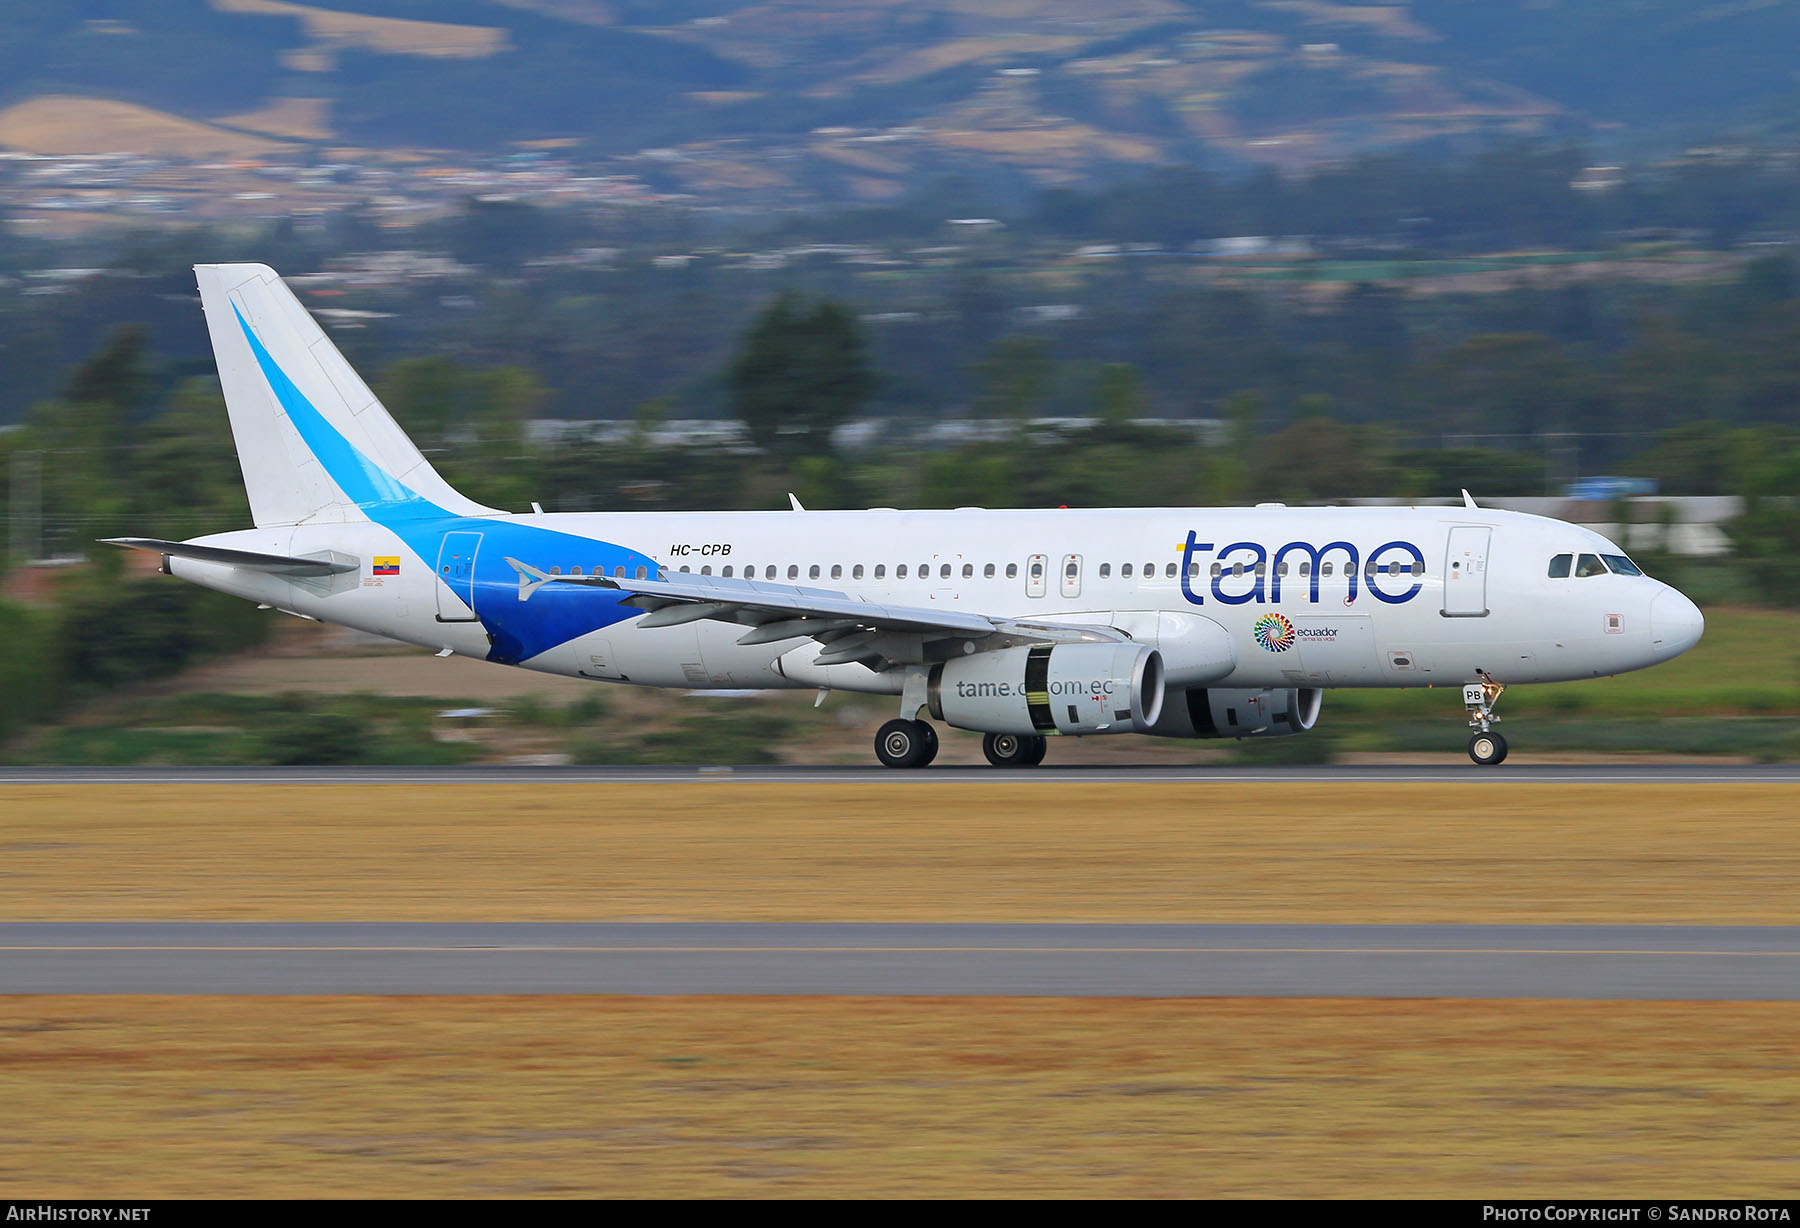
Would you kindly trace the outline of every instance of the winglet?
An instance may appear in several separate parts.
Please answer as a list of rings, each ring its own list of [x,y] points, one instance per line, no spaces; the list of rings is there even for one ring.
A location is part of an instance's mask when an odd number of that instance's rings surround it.
[[[795,494],[789,492],[789,498],[792,510],[796,512],[802,512],[806,510],[801,503]]]
[[[1465,487],[1461,492],[1465,508],[1473,510],[1478,510],[1478,506],[1468,490]]]
[[[523,602],[545,584],[554,578],[537,568],[511,557],[506,557],[505,562],[516,570],[519,575],[520,585],[518,599]]]

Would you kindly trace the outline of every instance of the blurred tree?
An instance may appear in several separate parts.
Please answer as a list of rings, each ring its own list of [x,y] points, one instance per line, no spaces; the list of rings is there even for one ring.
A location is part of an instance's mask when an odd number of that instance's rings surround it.
[[[1253,480],[1257,498],[1297,503],[1312,503],[1382,494],[1392,490],[1397,479],[1388,456],[1384,434],[1377,428],[1352,426],[1326,416],[1308,416],[1264,440]]]
[[[1097,410],[1101,423],[1108,428],[1126,428],[1136,419],[1144,415],[1144,393],[1143,384],[1136,368],[1130,364],[1108,364],[1102,369],[1097,390]]]
[[[1761,603],[1776,603],[1790,607],[1800,603],[1800,504],[1794,492],[1800,491],[1800,449],[1790,441],[1787,447],[1767,449],[1750,458],[1741,483],[1745,501],[1744,511],[1728,528],[1747,583],[1743,591]]]
[[[980,383],[976,408],[982,417],[1010,419],[1019,424],[1041,414],[1052,382],[1053,366],[1047,343],[1039,336],[1013,335],[997,341],[977,366]]]
[[[769,453],[787,456],[829,454],[832,430],[855,414],[872,392],[876,382],[868,362],[862,328],[843,304],[825,298],[811,303],[791,291],[780,296],[759,314],[745,335],[727,373],[731,410],[744,422],[754,443]]]

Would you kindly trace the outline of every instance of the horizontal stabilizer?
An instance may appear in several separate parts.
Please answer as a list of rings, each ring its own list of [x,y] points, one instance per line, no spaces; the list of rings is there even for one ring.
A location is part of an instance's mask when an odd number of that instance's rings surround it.
[[[303,558],[155,539],[133,538],[102,539],[104,544],[155,552],[165,555],[295,577],[318,577],[357,571],[361,561],[332,552],[329,557]]]

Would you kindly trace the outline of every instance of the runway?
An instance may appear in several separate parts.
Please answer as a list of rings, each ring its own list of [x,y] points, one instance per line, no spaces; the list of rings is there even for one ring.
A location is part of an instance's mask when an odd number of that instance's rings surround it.
[[[1082,783],[1164,783],[1233,784],[1285,783],[1370,784],[1413,783],[1463,784],[1470,783],[1649,784],[1800,783],[1800,764],[1513,764],[1483,769],[1465,761],[1441,764],[1377,766],[1348,765],[1253,768],[1230,766],[1053,766],[1006,770],[983,766],[936,766],[922,770],[898,771],[876,765],[839,767],[772,766],[590,767],[539,766],[411,767],[383,766],[319,767],[0,767],[0,785],[377,784],[592,784],[729,782],[792,784],[908,783],[921,785],[1001,782],[1055,786]]]
[[[11,994],[692,994],[1151,997],[1278,997],[1800,1000],[1800,926],[857,924],[329,924],[183,923],[0,923],[0,992]]]

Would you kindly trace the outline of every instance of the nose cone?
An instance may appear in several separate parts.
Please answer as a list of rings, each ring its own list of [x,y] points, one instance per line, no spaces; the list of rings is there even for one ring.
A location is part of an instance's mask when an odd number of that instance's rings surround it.
[[[1704,631],[1704,618],[1698,607],[1684,595],[1669,587],[1654,598],[1650,610],[1652,646],[1659,660],[1666,660],[1686,652],[1698,643]]]

